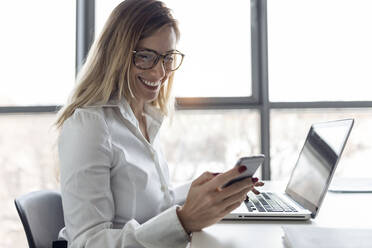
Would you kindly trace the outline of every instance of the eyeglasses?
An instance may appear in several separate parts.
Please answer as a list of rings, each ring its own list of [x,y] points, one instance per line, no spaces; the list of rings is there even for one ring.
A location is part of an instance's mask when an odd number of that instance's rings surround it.
[[[142,50],[137,50],[133,51],[134,56],[133,57],[133,62],[136,67],[140,69],[145,70],[151,69],[156,66],[160,59],[161,58],[162,58],[165,71],[169,72],[170,71],[174,71],[178,69],[181,65],[184,57],[185,55],[180,52],[176,50],[166,54],[162,55],[153,50],[149,49],[140,49]]]

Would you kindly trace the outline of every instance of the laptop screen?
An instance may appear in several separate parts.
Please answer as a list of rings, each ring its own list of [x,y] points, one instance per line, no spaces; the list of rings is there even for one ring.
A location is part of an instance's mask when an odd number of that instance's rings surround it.
[[[310,130],[289,181],[286,189],[286,193],[303,206],[312,212],[312,217],[315,217],[323,199],[335,170],[340,157],[345,145],[353,124],[353,119],[347,119],[345,120],[333,121],[329,122],[313,124]]]

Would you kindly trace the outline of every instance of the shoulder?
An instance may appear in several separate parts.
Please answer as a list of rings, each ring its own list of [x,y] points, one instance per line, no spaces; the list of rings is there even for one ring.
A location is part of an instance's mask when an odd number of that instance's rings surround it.
[[[87,109],[76,109],[74,113],[64,122],[61,128],[58,140],[58,150],[60,162],[61,174],[68,175],[73,172],[76,168],[82,169],[83,168],[87,169],[95,165],[102,165],[109,168],[113,155],[111,139],[104,117],[99,109]]]
[[[68,138],[72,137],[75,141],[79,138],[90,139],[99,139],[108,138],[109,134],[104,112],[102,107],[89,107],[87,108],[80,108],[76,109],[72,115],[64,122],[61,129],[60,138]]]
[[[82,126],[103,125],[105,122],[105,116],[102,108],[100,107],[88,107],[86,108],[77,108],[71,116],[63,123],[62,128],[63,129],[68,126],[77,126],[75,127]]]

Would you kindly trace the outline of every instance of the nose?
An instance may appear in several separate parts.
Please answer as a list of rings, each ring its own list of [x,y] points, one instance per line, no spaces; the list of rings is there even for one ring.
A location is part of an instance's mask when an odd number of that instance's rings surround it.
[[[163,61],[161,58],[156,65],[151,69],[151,73],[155,76],[156,76],[156,78],[162,79],[165,75],[166,74],[164,66]]]

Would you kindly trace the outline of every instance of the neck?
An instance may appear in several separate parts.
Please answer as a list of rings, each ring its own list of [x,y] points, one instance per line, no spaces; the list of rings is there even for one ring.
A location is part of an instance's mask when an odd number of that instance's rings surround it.
[[[143,101],[139,101],[133,100],[130,102],[130,106],[136,118],[140,123],[142,119],[142,116],[144,108],[144,103]]]

